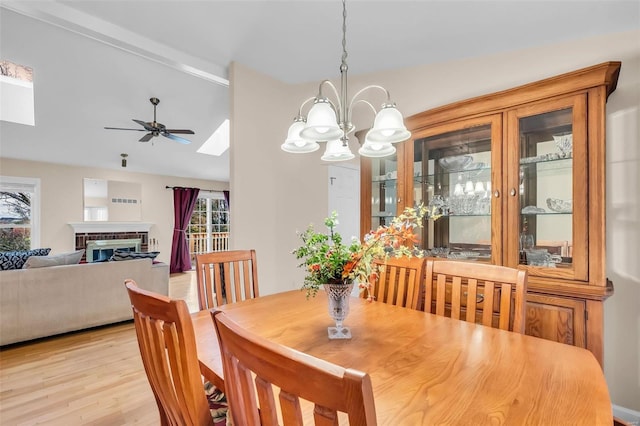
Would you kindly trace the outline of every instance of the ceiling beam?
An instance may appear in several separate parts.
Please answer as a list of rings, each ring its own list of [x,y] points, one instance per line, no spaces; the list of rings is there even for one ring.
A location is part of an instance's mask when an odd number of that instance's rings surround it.
[[[122,50],[205,80],[227,87],[229,86],[227,67],[211,63],[184,53],[111,23],[55,1],[41,2],[17,1],[2,1],[1,7],[64,29],[95,40]]]

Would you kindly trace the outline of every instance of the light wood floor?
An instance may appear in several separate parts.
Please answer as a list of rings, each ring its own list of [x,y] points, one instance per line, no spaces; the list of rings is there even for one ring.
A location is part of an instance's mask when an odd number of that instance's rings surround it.
[[[0,426],[47,424],[56,426],[91,425],[157,425],[159,421],[156,404],[141,362],[133,323],[129,322],[37,341],[33,343],[11,346],[0,351]],[[191,311],[197,311],[197,293],[194,273],[171,275],[169,290],[171,297],[185,299]]]

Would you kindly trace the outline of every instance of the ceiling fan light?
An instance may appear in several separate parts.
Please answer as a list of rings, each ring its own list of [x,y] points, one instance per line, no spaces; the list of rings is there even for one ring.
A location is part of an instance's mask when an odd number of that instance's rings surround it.
[[[308,114],[306,125],[299,135],[304,139],[310,141],[329,141],[334,139],[338,139],[342,135],[342,131],[339,126],[337,121],[336,112],[326,98],[320,98],[315,101],[314,105],[310,110]]]
[[[390,143],[395,143],[402,142],[410,138],[411,134],[406,128],[404,124],[402,115],[395,106],[395,104],[387,104],[376,114],[373,127],[368,134],[367,137],[371,142]]]
[[[321,160],[326,161],[344,161],[349,160],[355,158],[355,155],[351,151],[348,145],[344,146],[342,141],[339,139],[335,139],[327,142],[325,152],[321,158]]]

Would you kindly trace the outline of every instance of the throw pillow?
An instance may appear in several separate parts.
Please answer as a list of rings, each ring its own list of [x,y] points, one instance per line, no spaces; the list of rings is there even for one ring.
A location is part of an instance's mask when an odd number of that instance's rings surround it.
[[[130,260],[147,258],[154,259],[158,256],[160,252],[134,252],[116,249],[110,260],[117,261]]]
[[[29,257],[34,256],[44,256],[48,255],[51,249],[49,248],[42,248],[38,249],[17,251],[12,251],[4,252],[0,253],[0,270],[4,270],[21,269]]]
[[[46,267],[53,266],[78,264],[83,256],[85,250],[81,249],[73,252],[56,254],[57,255],[43,256],[33,256],[29,257],[23,266],[23,269]]]

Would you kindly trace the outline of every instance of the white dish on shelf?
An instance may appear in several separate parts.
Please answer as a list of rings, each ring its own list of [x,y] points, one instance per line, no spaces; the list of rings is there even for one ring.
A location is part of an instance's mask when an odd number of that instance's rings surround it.
[[[464,260],[473,260],[479,258],[480,255],[478,253],[467,251],[461,251],[459,252],[450,252],[447,256],[447,258],[451,259]]]
[[[468,167],[473,161],[473,157],[469,155],[462,155],[458,156],[452,156],[446,157],[439,159],[439,163],[441,167],[448,171],[458,171],[465,170],[465,167]]]
[[[572,158],[572,151],[567,151],[569,152],[559,153],[555,152],[541,155],[534,157],[526,157],[520,158],[520,164],[529,164],[550,161],[557,160],[568,159]]]
[[[530,205],[523,208],[521,212],[523,214],[533,214],[544,213],[546,212],[544,208],[538,208],[540,207]]]
[[[552,198],[548,198],[546,201],[549,209],[554,212],[561,213],[572,213],[572,200],[564,200]]]
[[[472,162],[463,168],[463,170],[467,171],[471,171],[478,170],[482,169],[486,167],[486,164],[483,162]]]
[[[520,164],[526,164],[535,163],[548,160],[549,158],[548,154],[544,154],[534,157],[525,157],[520,159]]]

